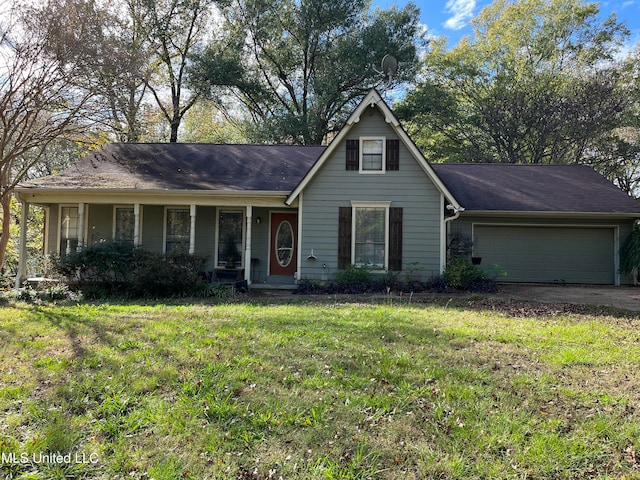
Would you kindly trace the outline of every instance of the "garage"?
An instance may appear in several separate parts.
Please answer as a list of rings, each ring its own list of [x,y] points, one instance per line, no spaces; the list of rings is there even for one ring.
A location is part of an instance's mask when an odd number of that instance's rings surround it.
[[[482,258],[481,266],[485,269],[497,268],[507,273],[506,277],[500,277],[499,281],[514,282],[567,283],[614,284],[616,279],[615,244],[615,229],[611,227],[583,227],[484,225],[475,224],[473,228],[474,242],[474,254]]]

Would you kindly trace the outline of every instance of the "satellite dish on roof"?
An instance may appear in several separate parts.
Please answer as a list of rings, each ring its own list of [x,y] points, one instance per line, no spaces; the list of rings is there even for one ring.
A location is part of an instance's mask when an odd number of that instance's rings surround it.
[[[398,66],[398,61],[392,54],[388,54],[383,57],[381,64],[382,73],[390,78],[397,73]]]
[[[383,76],[387,83],[388,86],[391,82],[398,69],[398,61],[394,56],[390,54],[386,54],[383,58],[381,62],[381,71],[379,71],[374,67],[374,71],[379,74]]]

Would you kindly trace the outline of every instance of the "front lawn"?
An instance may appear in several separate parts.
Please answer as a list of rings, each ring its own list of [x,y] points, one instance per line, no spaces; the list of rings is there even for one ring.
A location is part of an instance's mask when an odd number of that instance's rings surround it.
[[[314,302],[253,302],[224,305],[113,305],[35,306],[22,304],[0,308],[0,478],[155,479],[273,479],[549,478],[640,478],[640,319],[607,316],[569,315],[518,319],[494,311],[434,305]]]

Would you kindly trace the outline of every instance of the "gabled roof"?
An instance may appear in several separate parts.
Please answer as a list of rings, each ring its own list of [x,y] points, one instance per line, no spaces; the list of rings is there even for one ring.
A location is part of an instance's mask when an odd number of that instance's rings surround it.
[[[295,200],[331,156],[337,147],[355,124],[359,123],[361,116],[367,108],[376,107],[384,116],[386,121],[393,129],[408,150],[425,172],[428,177],[455,208],[460,208],[459,204],[446,186],[442,183],[421,152],[408,135],[390,108],[375,89],[371,89],[348,119],[343,127],[317,161],[291,193],[285,202],[289,205]]]
[[[583,165],[538,165],[506,164],[432,164],[433,168],[446,186],[455,193],[456,197],[466,211],[505,212],[590,213],[611,213],[640,215],[640,202],[632,198],[590,167]]]
[[[214,144],[147,143],[115,143],[106,145],[79,161],[73,166],[59,174],[20,184],[19,188],[66,189],[208,190],[236,192],[241,191],[265,191],[289,193],[299,182],[326,148],[284,145],[238,145]]]

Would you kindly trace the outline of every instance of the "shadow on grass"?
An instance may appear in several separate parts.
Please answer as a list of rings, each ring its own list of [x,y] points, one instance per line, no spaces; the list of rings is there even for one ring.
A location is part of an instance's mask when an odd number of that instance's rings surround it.
[[[68,478],[146,478],[268,478],[271,469],[286,478],[452,478],[491,477],[510,478],[515,464],[525,476],[540,478],[568,478],[569,469],[588,474],[590,462],[598,472],[626,472],[617,465],[635,430],[611,441],[605,433],[592,428],[581,412],[602,414],[591,407],[589,394],[571,399],[559,393],[553,371],[518,342],[487,341],[483,335],[448,328],[448,315],[465,317],[475,298],[444,297],[423,305],[389,297],[351,298],[239,298],[228,304],[212,305],[205,301],[172,301],[163,308],[154,303],[67,307],[27,307],[23,310],[63,345],[50,356],[69,357],[61,365],[43,363],[34,370],[40,390],[21,407],[24,427],[46,440],[33,448],[59,448],[67,452],[98,450],[101,462],[69,473]],[[623,425],[621,407],[609,400],[611,415],[604,420]],[[491,317],[476,319],[476,332],[491,322]],[[600,448],[582,445],[581,437],[589,437]],[[17,444],[28,442],[16,428]],[[46,351],[28,352],[27,359]],[[571,453],[572,466],[562,460]],[[401,306],[417,307],[407,313]],[[605,459],[596,456],[611,451]]]

